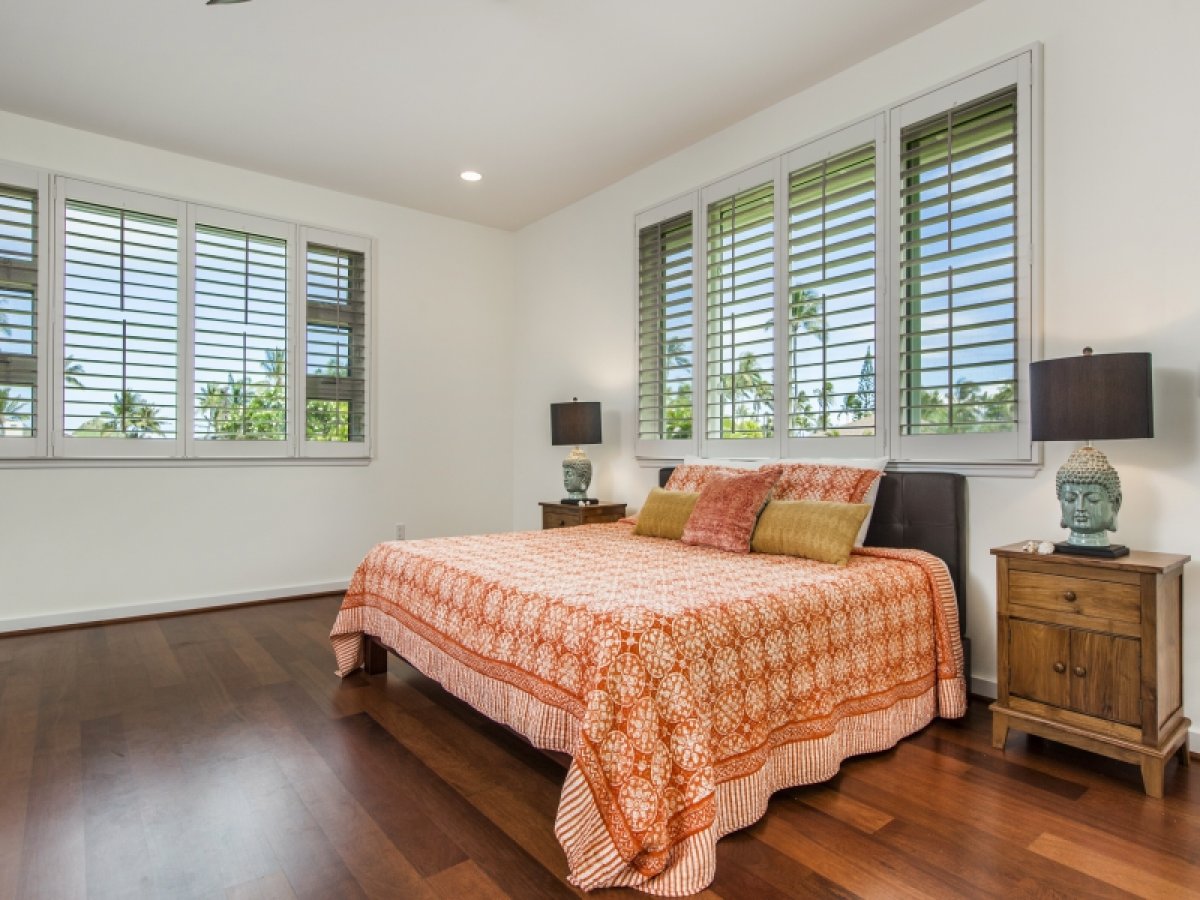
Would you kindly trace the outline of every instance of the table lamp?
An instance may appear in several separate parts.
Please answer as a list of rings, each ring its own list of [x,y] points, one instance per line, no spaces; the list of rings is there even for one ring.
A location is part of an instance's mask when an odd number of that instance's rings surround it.
[[[556,446],[575,445],[562,464],[564,485],[568,495],[561,501],[566,504],[593,504],[599,501],[587,498],[587,491],[592,477],[593,465],[579,445],[598,444],[602,442],[601,419],[601,404],[597,402],[580,402],[574,397],[571,403],[552,403],[550,407],[551,417],[552,444]]]
[[[1068,540],[1054,544],[1057,553],[1113,558],[1128,555],[1128,547],[1109,543],[1107,532],[1116,530],[1122,495],[1119,476],[1103,453],[1090,445],[1093,440],[1153,438],[1153,414],[1151,353],[1093,354],[1091,347],[1085,347],[1081,356],[1040,361],[1030,364],[1032,439],[1046,441],[1087,441],[1073,452],[1056,474],[1056,491],[1062,511],[1062,526],[1070,529]]]

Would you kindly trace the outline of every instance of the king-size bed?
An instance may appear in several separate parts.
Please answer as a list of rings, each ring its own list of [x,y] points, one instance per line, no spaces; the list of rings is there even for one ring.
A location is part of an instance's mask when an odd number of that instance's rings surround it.
[[[573,883],[584,889],[623,885],[673,897],[701,890],[713,879],[717,839],[762,817],[774,790],[831,778],[846,757],[885,749],[939,717],[959,717],[966,706],[966,667],[962,645],[965,487],[962,477],[940,473],[891,474],[880,480],[866,539],[843,566],[772,553],[735,553],[637,533],[631,522],[531,532],[385,543],[373,548],[356,572],[331,634],[339,673],[384,671],[389,650],[491,718],[517,731],[536,746],[571,756],[555,825]]]

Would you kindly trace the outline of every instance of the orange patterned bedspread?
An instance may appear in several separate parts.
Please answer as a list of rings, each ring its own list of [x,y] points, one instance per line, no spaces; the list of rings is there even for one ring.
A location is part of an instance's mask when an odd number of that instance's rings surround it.
[[[733,554],[633,534],[630,524],[618,523],[565,529],[381,544],[359,565],[331,634],[340,675],[361,666],[361,635],[372,635],[476,708],[519,731],[535,745],[572,755],[555,826],[575,884],[585,889],[622,885],[672,897],[700,890],[713,880],[717,838],[759,819],[775,789],[829,779],[847,756],[885,749],[938,716],[959,717],[967,706],[954,590],[943,562],[920,551],[859,548],[844,568],[783,556]]]

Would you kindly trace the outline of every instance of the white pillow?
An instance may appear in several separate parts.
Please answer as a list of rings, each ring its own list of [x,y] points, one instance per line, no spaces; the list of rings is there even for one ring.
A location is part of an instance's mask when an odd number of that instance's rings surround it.
[[[684,456],[683,465],[709,465],[751,470],[757,469],[763,465],[775,461],[766,458],[748,459],[718,458],[707,458],[696,456]]]

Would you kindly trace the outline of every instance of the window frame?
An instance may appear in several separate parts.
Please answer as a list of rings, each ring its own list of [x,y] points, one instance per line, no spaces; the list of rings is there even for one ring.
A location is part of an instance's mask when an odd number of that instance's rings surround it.
[[[638,369],[633,388],[636,452],[639,457],[652,458],[669,458],[697,454],[699,445],[699,431],[695,413],[695,400],[701,388],[698,367],[699,354],[695,336],[702,323],[703,306],[697,293],[698,289],[699,253],[697,245],[700,212],[698,193],[694,192],[662,203],[635,216],[633,234],[635,264],[633,274],[633,332],[635,365]],[[678,217],[690,213],[692,222],[692,319],[693,341],[692,386],[693,409],[692,432],[690,438],[656,439],[642,438],[640,430],[641,402],[641,384],[640,357],[641,352],[640,235],[642,230]]]
[[[1028,364],[1041,356],[1041,275],[1038,249],[1041,239],[1041,44],[1033,44],[879,110],[762,162],[635,215],[634,254],[635,311],[637,307],[637,236],[640,229],[691,205],[697,235],[694,297],[696,310],[692,441],[636,441],[637,456],[650,466],[694,455],[712,459],[830,458],[887,457],[892,470],[949,470],[967,474],[1032,475],[1041,467],[1041,445],[1030,440]],[[876,145],[876,435],[791,438],[777,416],[774,437],[762,440],[707,438],[705,383],[707,344],[704,316],[708,307],[705,285],[708,203],[763,181],[747,174],[775,167],[776,259],[776,325],[788,318],[788,193],[791,174],[804,166],[864,144],[870,131]],[[1017,92],[1017,364],[1017,427],[1012,432],[902,436],[899,384],[900,349],[900,243],[904,234],[899,219],[901,130],[907,126],[1014,85]],[[775,404],[790,402],[786,328],[776,327]],[[641,412],[635,385],[635,416]]]
[[[782,442],[778,411],[781,338],[779,324],[779,287],[783,282],[780,245],[784,217],[780,200],[784,190],[781,161],[777,158],[748,168],[707,186],[700,191],[700,209],[703,245],[702,264],[695,267],[697,305],[699,313],[700,327],[695,344],[697,355],[695,367],[700,373],[699,390],[693,393],[693,433],[699,428],[700,456],[721,457],[770,458],[779,456]],[[709,365],[707,356],[708,340],[708,220],[710,207],[741,193],[768,183],[772,184],[772,239],[774,295],[773,299],[772,436],[764,438],[709,438],[707,386]]]
[[[369,454],[374,432],[374,392],[372,388],[375,359],[373,337],[374,333],[371,298],[374,277],[372,243],[369,239],[313,227],[301,226],[298,231],[297,253],[300,258],[297,262],[298,303],[305,314],[297,317],[297,366],[300,374],[297,394],[299,441],[304,456],[312,458],[354,458]],[[307,256],[310,244],[363,254],[364,302],[364,344],[366,359],[364,370],[363,401],[365,420],[363,441],[316,441],[308,439],[307,424],[308,389],[307,384]]]
[[[892,108],[890,117],[889,190],[891,200],[896,201],[902,183],[901,136],[904,128],[1014,85],[1017,89],[1016,252],[1016,339],[1017,427],[1013,431],[930,435],[903,435],[900,423],[902,409],[898,393],[902,353],[898,345],[902,338],[898,325],[888,363],[891,382],[896,386],[890,439],[891,457],[898,462],[1003,462],[1032,460],[1033,449],[1030,434],[1028,365],[1033,359],[1032,303],[1033,293],[1033,160],[1031,95],[1032,91],[1032,60],[1029,53],[983,68]],[[901,300],[900,282],[902,270],[900,247],[904,230],[898,202],[888,230],[891,290],[897,323]]]
[[[66,204],[72,200],[138,213],[175,219],[177,228],[177,249],[179,264],[176,276],[179,287],[176,310],[177,343],[183,335],[183,301],[185,269],[184,243],[186,207],[184,203],[155,195],[59,176],[54,179],[54,287],[51,305],[53,312],[53,368],[50,376],[53,399],[52,449],[55,456],[65,458],[106,458],[110,459],[175,458],[183,456],[183,437],[186,418],[181,403],[181,390],[184,374],[177,356],[176,371],[176,433],[174,438],[145,440],[110,437],[78,437],[67,434],[65,423],[65,378],[62,374],[66,359]]]
[[[832,158],[872,142],[875,150],[875,383],[875,434],[832,437],[792,437],[786,427],[782,431],[783,457],[880,457],[886,455],[890,407],[880,401],[889,395],[890,378],[879,362],[883,349],[891,344],[887,301],[888,295],[886,239],[889,205],[884,190],[887,159],[886,115],[877,114],[810,142],[783,156],[783,184],[788,187],[793,173],[823,160]],[[785,293],[780,299],[784,314],[790,314],[790,287],[788,283],[788,252],[785,244],[782,261]],[[790,406],[791,383],[788,379],[787,334],[784,328],[783,371]],[[785,228],[790,218],[790,208],[785,210]]]
[[[0,460],[46,455],[49,451],[55,406],[49,388],[51,334],[53,329],[49,300],[51,293],[50,261],[54,242],[52,229],[47,228],[53,221],[50,178],[48,173],[0,161],[0,183],[18,189],[35,191],[37,195],[37,248],[36,293],[34,299],[36,338],[34,346],[36,355],[34,388],[37,406],[34,416],[34,432],[30,437],[0,437]]]
[[[283,458],[296,456],[298,445],[296,434],[296,389],[295,328],[297,295],[295,226],[284,221],[211,207],[197,205],[190,210],[187,246],[189,275],[188,284],[189,314],[186,341],[187,372],[184,396],[188,405],[186,416],[188,427],[185,447],[188,458]],[[285,347],[286,367],[285,438],[281,440],[219,440],[199,438],[196,433],[196,319],[197,273],[196,269],[197,229],[202,226],[248,233],[258,236],[283,240],[285,244]]]

